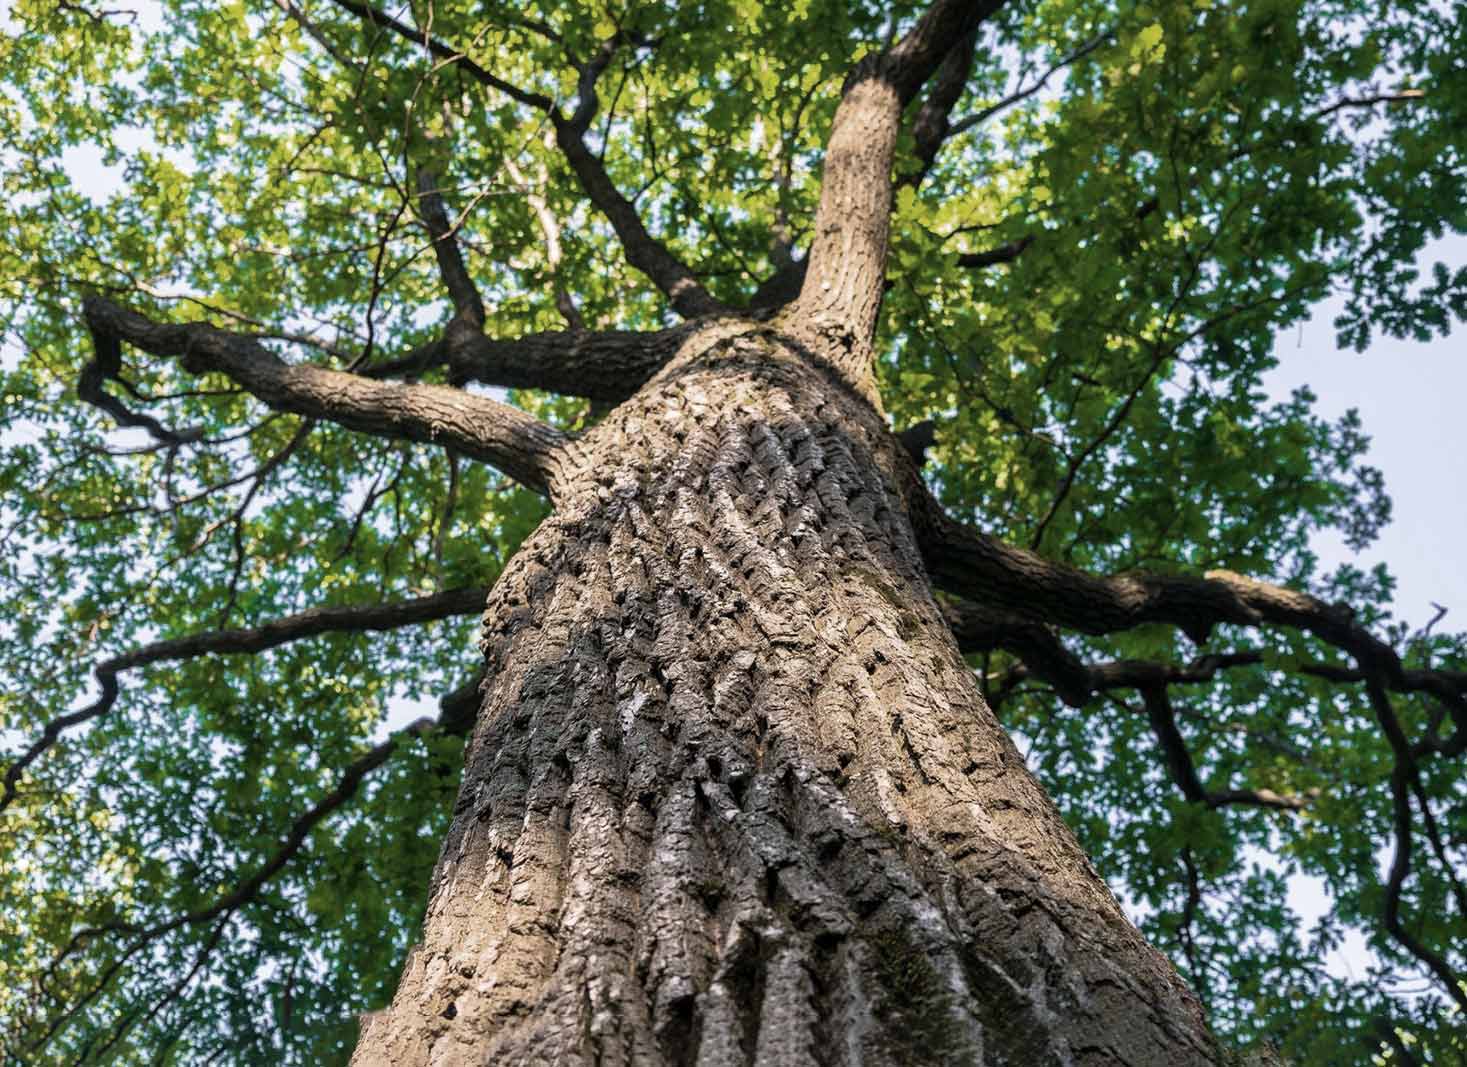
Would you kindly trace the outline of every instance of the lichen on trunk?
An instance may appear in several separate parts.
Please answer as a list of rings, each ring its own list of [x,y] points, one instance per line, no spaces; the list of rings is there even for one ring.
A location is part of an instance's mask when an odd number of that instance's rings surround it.
[[[863,394],[778,326],[725,320],[691,334],[676,358],[574,446],[576,463],[557,491],[557,511],[524,545],[490,596],[482,639],[489,672],[450,832],[435,874],[424,932],[390,1008],[366,1021],[355,1064],[602,1064],[1211,1063],[1215,1058],[1196,999],[1125,918],[981,697],[932,596],[908,514],[912,462]]]

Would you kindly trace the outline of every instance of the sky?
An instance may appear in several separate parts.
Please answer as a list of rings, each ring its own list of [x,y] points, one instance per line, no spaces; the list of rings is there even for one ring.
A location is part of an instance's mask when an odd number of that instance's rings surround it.
[[[1343,303],[1336,299],[1317,306],[1309,322],[1277,338],[1275,352],[1280,365],[1264,379],[1270,395],[1284,400],[1295,387],[1308,384],[1318,396],[1317,411],[1333,420],[1351,408],[1358,409],[1371,443],[1366,462],[1382,470],[1393,505],[1392,518],[1376,543],[1356,555],[1335,534],[1316,535],[1312,544],[1327,571],[1345,561],[1365,569],[1385,561],[1398,580],[1394,601],[1396,615],[1416,628],[1430,621],[1436,603],[1449,609],[1438,628],[1450,631],[1467,629],[1467,382],[1467,326],[1448,337],[1424,343],[1377,336],[1365,353],[1336,349],[1332,324]],[[1433,243],[1419,259],[1423,267],[1439,260],[1454,268],[1467,262],[1467,237],[1457,236]]]

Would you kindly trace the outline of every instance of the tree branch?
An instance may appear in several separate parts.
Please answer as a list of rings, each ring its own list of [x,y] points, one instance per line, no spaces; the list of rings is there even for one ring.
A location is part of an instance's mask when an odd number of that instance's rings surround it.
[[[524,91],[492,73],[471,59],[463,52],[389,15],[380,9],[354,0],[333,0],[338,6],[371,25],[376,26],[424,48],[433,56],[460,69],[476,80],[526,106],[548,114],[554,107],[554,101],[541,94]]]
[[[1209,791],[1203,785],[1197,773],[1195,764],[1178,727],[1166,686],[1162,684],[1143,685],[1140,690],[1151,729],[1160,746],[1171,777],[1187,800],[1213,808],[1238,804],[1288,811],[1298,811],[1308,807],[1311,798],[1284,796],[1270,790],[1239,790]]]
[[[1467,987],[1442,956],[1428,947],[1403,924],[1400,914],[1402,889],[1410,870],[1413,832],[1410,801],[1411,792],[1415,790],[1428,828],[1434,826],[1413,753],[1378,672],[1367,671],[1366,688],[1372,708],[1392,750],[1395,761],[1390,782],[1393,806],[1396,842],[1383,905],[1383,921],[1388,933],[1436,977],[1461,1010],[1467,1010]],[[1461,890],[1449,865],[1447,871],[1456,888]]]
[[[321,28],[316,24],[291,0],[274,0],[276,7],[293,21],[325,51],[346,69],[360,73],[360,66],[336,46]]]
[[[1263,664],[1263,653],[1247,651],[1201,655],[1183,666],[1153,661],[1131,660],[1087,664],[1069,650],[1047,625],[967,601],[945,601],[943,611],[962,653],[970,655],[1003,648],[1021,661],[1007,673],[1003,691],[1009,692],[1032,676],[1050,686],[1062,702],[1074,708],[1084,708],[1096,694],[1115,689],[1141,689],[1150,685],[1205,684],[1221,670]],[[1423,694],[1434,698],[1459,726],[1454,735],[1443,742],[1433,736],[1436,726],[1407,750],[1411,760],[1430,755],[1455,757],[1467,750],[1467,671],[1402,669],[1398,677],[1382,682],[1389,691]],[[1291,672],[1339,684],[1355,684],[1368,680],[1367,671],[1327,663],[1309,662],[1288,667]]]
[[[997,247],[982,252],[960,254],[956,262],[959,267],[980,269],[1012,262],[1021,256],[1033,243],[1035,239],[1032,235],[1026,235]]]
[[[1152,358],[1144,370],[1140,378],[1111,413],[1097,434],[1079,451],[1068,457],[1065,471],[1049,506],[1035,527],[1030,539],[1030,549],[1038,549],[1050,524],[1059,513],[1072,488],[1082,466],[1114,436],[1125,423],[1131,409],[1150,383],[1154,380],[1170,358],[1175,356],[1177,348],[1157,341],[1153,345]]]
[[[423,168],[417,175],[417,212],[432,241],[432,246],[444,284],[454,303],[455,318],[481,330],[485,322],[485,307],[482,297],[467,270],[434,173]]]
[[[119,425],[144,429],[159,443],[176,446],[201,439],[203,435],[201,430],[174,431],[164,426],[152,417],[132,411],[120,400],[104,391],[104,383],[109,380],[121,380],[121,343],[114,334],[93,332],[94,358],[84,365],[78,377],[77,394],[81,400],[110,414]]]
[[[448,735],[465,735],[472,731],[476,721],[482,700],[482,692],[486,671],[482,668],[474,677],[443,696],[439,703],[438,728]]]
[[[923,486],[915,523],[929,568],[938,583],[975,597],[993,597],[1022,613],[1006,618],[985,607],[949,606],[948,611],[964,649],[1004,647],[1024,659],[1028,668],[1051,682],[1066,703],[1081,704],[1091,691],[1123,684],[1138,687],[1173,779],[1187,798],[1214,807],[1240,803],[1296,811],[1308,801],[1263,790],[1206,791],[1176,726],[1166,687],[1173,682],[1204,680],[1218,669],[1263,661],[1256,652],[1204,657],[1181,669],[1161,664],[1126,662],[1089,668],[1064,648],[1045,620],[1097,635],[1149,622],[1175,624],[1200,644],[1216,624],[1275,625],[1305,631],[1354,657],[1355,670],[1317,663],[1298,666],[1299,672],[1334,681],[1362,681],[1395,761],[1390,782],[1397,844],[1386,886],[1383,920],[1388,933],[1437,979],[1460,1006],[1467,1009],[1467,997],[1448,961],[1408,930],[1400,915],[1402,888],[1410,870],[1412,839],[1411,795],[1416,796],[1428,837],[1460,908],[1467,908],[1467,888],[1455,874],[1420,777],[1417,758],[1430,755],[1457,755],[1467,750],[1467,671],[1406,670],[1395,651],[1360,625],[1346,606],[1327,604],[1309,595],[1225,571],[1212,571],[1200,578],[1136,575],[1100,579],[997,541],[946,518]],[[1457,724],[1455,735],[1444,743],[1435,738],[1438,720],[1414,746],[1406,737],[1386,690],[1422,691],[1435,696]]]
[[[870,55],[857,64],[846,81],[827,144],[819,204],[805,278],[797,303],[818,351],[859,384],[869,376],[870,350],[884,285],[892,196],[891,172],[902,110],[946,61],[955,44],[966,44],[979,25],[999,8],[1004,0],[936,0],[903,38],[888,50]]]
[[[934,74],[932,87],[913,118],[911,128],[914,140],[914,151],[918,164],[914,171],[902,177],[898,185],[919,186],[933,165],[944,142],[950,134],[950,113],[967,86],[976,56],[978,30],[976,25],[953,45]]]
[[[600,159],[585,145],[584,136],[600,105],[594,86],[626,37],[620,33],[605,41],[590,60],[576,64],[579,75],[577,108],[567,118],[549,97],[520,89],[479,65],[459,50],[400,21],[377,8],[354,0],[333,0],[340,7],[359,18],[427,49],[431,55],[454,65],[477,81],[547,116],[554,127],[557,144],[589,199],[607,218],[622,245],[629,263],[646,275],[666,295],[674,308],[687,317],[722,313],[729,309],[709,294],[693,272],[647,230],[634,206],[617,190]]]
[[[1394,93],[1384,93],[1355,98],[1345,98],[1305,115],[1305,121],[1319,121],[1342,110],[1373,107],[1382,103],[1409,103],[1424,96],[1423,90],[1405,90]],[[990,251],[960,255],[958,266],[980,269],[1013,261],[1034,243],[1035,235],[1029,234]],[[1051,69],[1036,87],[998,103],[991,108],[953,124],[950,137],[982,121],[995,112],[1038,90],[1057,67]],[[1276,139],[1237,147],[1224,158],[1229,163],[1245,158],[1262,147],[1283,143]],[[1143,221],[1160,209],[1160,196],[1153,196],[1136,208],[1135,221]],[[1060,63],[1065,65],[1089,53],[1109,39],[1109,34],[1102,34]],[[1193,186],[1201,179],[1194,176],[1188,184]]]
[[[1187,958],[1190,972],[1190,982],[1206,1007],[1208,998],[1206,992],[1206,975],[1197,956],[1197,948],[1193,931],[1194,922],[1202,904],[1200,877],[1190,846],[1185,846],[1179,851],[1184,869],[1187,893],[1179,923],[1178,933],[1181,944]]]
[[[779,308],[798,298],[803,287],[809,264],[808,256],[801,258],[788,258],[776,268],[775,272],[759,285],[750,297],[749,308],[754,311]]]
[[[563,256],[561,242],[561,224],[542,193],[536,192],[511,156],[505,156],[503,164],[510,178],[525,189],[525,198],[536,218],[545,241],[545,255],[550,279],[554,287],[557,310],[572,330],[585,330],[584,321],[574,299],[562,280],[561,269]],[[541,164],[538,177],[542,185],[548,181],[547,169]]]
[[[255,627],[211,631],[155,642],[99,663],[93,670],[102,693],[92,705],[49,721],[39,738],[6,770],[0,801],[0,812],[7,808],[17,794],[18,783],[26,768],[52,746],[64,730],[102,717],[110,711],[119,693],[118,676],[122,672],[160,662],[182,660],[210,654],[254,654],[291,642],[332,632],[385,631],[455,616],[470,615],[483,611],[489,587],[474,586],[452,589],[409,600],[357,606],[317,607],[262,623]],[[455,703],[455,719],[464,710]]]
[[[441,386],[388,384],[308,364],[288,365],[253,339],[203,324],[160,324],[94,295],[83,303],[87,322],[100,347],[126,341],[156,356],[180,357],[185,368],[194,373],[221,372],[272,408],[336,423],[350,429],[392,439],[404,439],[451,447],[464,455],[488,463],[533,490],[551,495],[568,462],[562,450],[571,438],[518,409],[484,397]]]
[[[973,114],[951,123],[945,128],[944,138],[954,137],[981,124],[996,114],[1027,99],[1042,90],[1054,74],[1093,52],[1112,38],[1114,32],[1107,30],[1097,35],[1051,65],[1037,81],[1029,86],[1020,88],[1003,98]]]
[[[403,377],[415,378],[434,368],[445,367],[451,384],[474,382],[508,388],[530,388],[611,403],[624,401],[666,364],[699,328],[699,324],[687,323],[656,332],[567,330],[536,333],[509,340],[499,340],[475,333],[443,338],[422,347],[401,358],[362,369],[361,375],[376,379]]]
[[[1213,807],[1241,804],[1293,811],[1306,807],[1313,798],[1284,796],[1269,790],[1205,790],[1176,725],[1167,690],[1170,684],[1200,684],[1212,680],[1220,670],[1262,663],[1261,653],[1246,652],[1201,656],[1184,666],[1149,661],[1127,660],[1089,666],[1067,649],[1049,628],[962,602],[943,606],[961,650],[968,653],[1002,647],[1023,661],[1005,678],[1004,691],[1009,691],[1031,673],[1051,685],[1064,703],[1077,708],[1086,705],[1094,694],[1117,689],[1135,689],[1141,692],[1153,730],[1167,760],[1170,773],[1187,799]]]
[[[587,196],[611,223],[629,263],[648,277],[664,293],[677,311],[688,317],[724,313],[730,309],[708,293],[691,269],[649,233],[632,203],[614,186],[601,159],[591,152],[583,138],[600,105],[595,85],[624,39],[620,33],[604,42],[590,61],[577,64],[579,75],[577,108],[568,119],[556,108],[547,109],[558,145]]]
[[[1405,926],[1401,919],[1401,897],[1405,881],[1410,872],[1413,831],[1406,768],[1398,764],[1391,778],[1391,788],[1396,842],[1386,886],[1383,908],[1383,923],[1390,936],[1434,975],[1462,1010],[1467,1010],[1467,993],[1463,992],[1457,975],[1441,955],[1428,947]]]
[[[1200,646],[1218,624],[1281,625],[1308,632],[1355,656],[1365,670],[1380,669],[1392,684],[1401,683],[1403,668],[1396,653],[1357,623],[1348,607],[1328,604],[1310,595],[1217,569],[1201,577],[1137,574],[1097,577],[1000,541],[950,518],[920,482],[910,508],[927,567],[940,587],[985,604],[1003,604],[1024,619],[1098,635],[1158,622],[1176,626]]]
[[[1033,620],[968,601],[944,601],[943,612],[961,651],[969,655],[1003,648],[1022,661],[1011,672],[1016,685],[1032,675],[1052,687],[1064,703],[1077,709],[1086,706],[1094,695],[1110,689],[1143,687],[1152,684],[1201,684],[1211,681],[1219,670],[1263,664],[1263,653],[1252,651],[1206,654],[1182,666],[1152,661],[1126,660],[1088,665],[1067,648],[1051,628]],[[1428,695],[1455,710],[1455,717],[1467,716],[1467,672],[1403,668],[1398,678],[1386,683],[1390,691]],[[1364,670],[1311,661],[1290,668],[1293,672],[1339,684],[1361,683],[1367,679]],[[1418,744],[1410,751],[1413,758],[1432,752],[1455,756],[1460,752],[1449,745]]]
[[[283,870],[305,844],[314,828],[353,798],[363,779],[390,760],[405,737],[427,735],[440,727],[439,721],[424,717],[393,733],[384,741],[363,753],[344,769],[335,788],[294,820],[278,847],[259,868],[209,905],[148,925],[118,920],[78,930],[47,966],[49,975],[66,959],[98,936],[113,934],[133,935],[133,939],[104,970],[90,990],[71,1004],[29,1048],[33,1053],[43,1047],[104,989],[132,956],[175,929],[226,919],[256,899],[266,884]]]

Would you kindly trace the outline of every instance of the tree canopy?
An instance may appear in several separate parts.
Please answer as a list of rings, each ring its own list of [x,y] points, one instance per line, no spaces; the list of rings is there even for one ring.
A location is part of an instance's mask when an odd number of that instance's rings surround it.
[[[0,51],[0,323],[0,545],[0,828],[0,1041],[11,1062],[332,1063],[350,1053],[359,1014],[386,1003],[416,929],[475,708],[474,618],[503,563],[546,512],[543,471],[482,463],[473,439],[342,418],[352,393],[329,377],[316,401],[271,402],[280,377],[306,367],[346,372],[361,390],[389,381],[462,386],[574,434],[637,385],[637,363],[693,317],[780,306],[802,278],[832,119],[852,65],[901,36],[926,5],[820,0],[605,4],[337,0],[14,0]],[[1088,625],[1078,610],[1034,617],[1000,590],[958,585],[945,607],[985,691],[1101,871],[1197,992],[1229,1047],[1272,1046],[1295,1063],[1457,1062],[1467,1041],[1467,789],[1467,635],[1392,617],[1388,572],[1320,568],[1310,537],[1334,529],[1362,548],[1390,516],[1359,419],[1323,420],[1307,390],[1274,402],[1261,389],[1277,335],[1329,295],[1344,295],[1339,342],[1363,350],[1375,334],[1439,338],[1467,314],[1467,267],[1417,268],[1430,240],[1467,230],[1467,7],[1327,0],[1025,0],[1001,8],[952,51],[906,113],[876,354],[884,411],[922,456],[933,496],[993,540],[1096,575],[1213,576],[1252,612]],[[1288,905],[1292,880],[1321,884],[1332,910],[1307,922]],[[1374,963],[1350,975],[1325,965],[1347,937],[1362,937]],[[393,701],[423,701],[434,713],[389,732],[382,723]],[[567,388],[538,391],[513,375],[524,357]],[[473,328],[468,359],[443,339]],[[100,159],[106,188],[79,180]]]

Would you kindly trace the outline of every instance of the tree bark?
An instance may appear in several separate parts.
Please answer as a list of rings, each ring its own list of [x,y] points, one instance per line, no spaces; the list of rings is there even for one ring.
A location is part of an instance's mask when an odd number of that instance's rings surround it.
[[[571,448],[570,479],[556,487],[557,511],[524,545],[490,595],[483,634],[487,679],[450,832],[434,875],[424,932],[390,1008],[366,1019],[354,1064],[1200,1064],[1217,1062],[1197,1001],[1127,920],[981,697],[933,597],[909,513],[913,461],[863,394],[775,326],[724,319],[690,335],[675,359]]]

